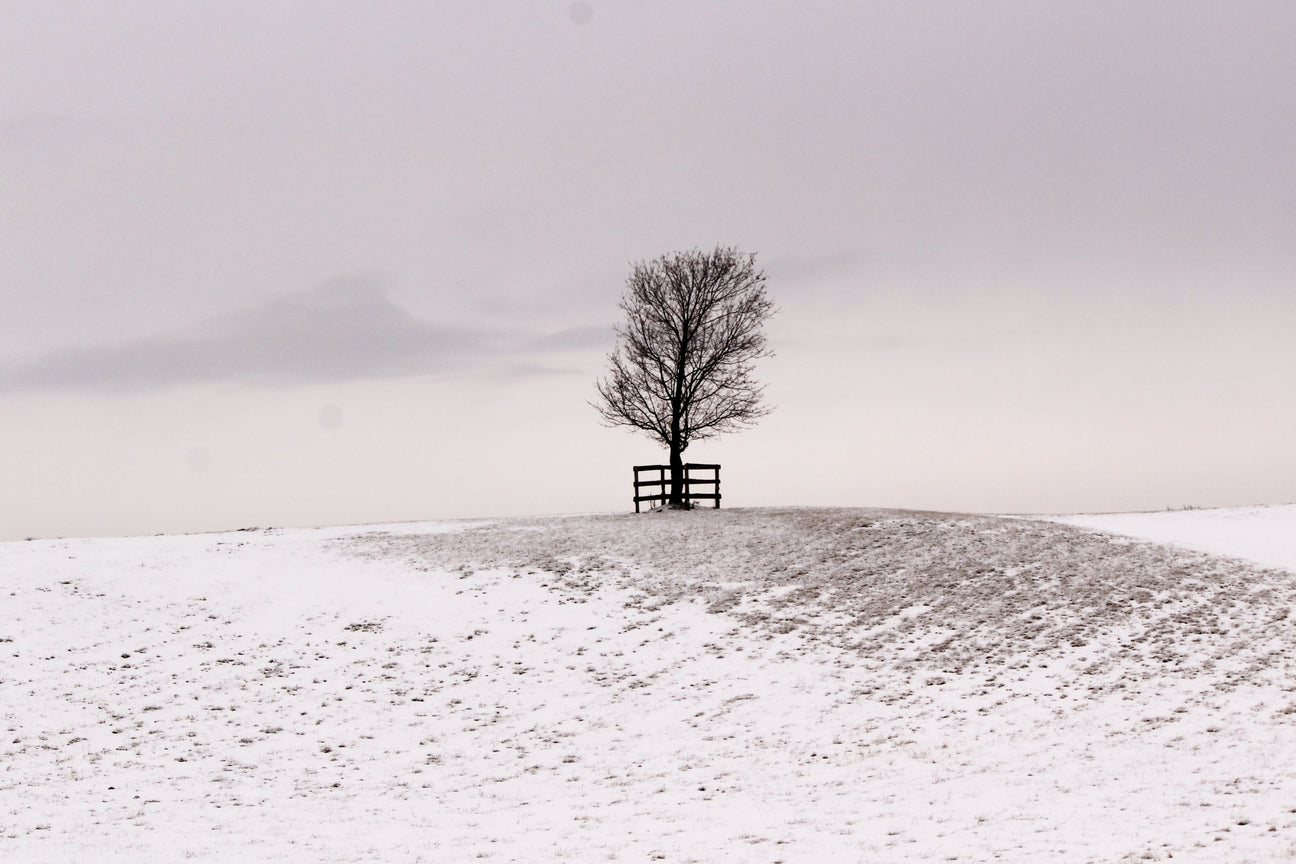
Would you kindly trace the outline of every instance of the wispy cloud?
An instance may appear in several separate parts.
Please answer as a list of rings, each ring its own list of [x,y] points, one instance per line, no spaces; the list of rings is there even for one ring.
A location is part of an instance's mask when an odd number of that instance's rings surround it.
[[[506,357],[511,367],[522,356],[583,347],[590,341],[580,329],[545,336],[481,327],[452,326],[420,318],[390,300],[380,286],[365,280],[344,280],[273,300],[255,308],[221,317],[199,327],[116,345],[61,350],[0,371],[0,393],[28,390],[72,389],[106,391],[139,391],[191,384],[230,382],[263,386],[287,386],[365,379],[393,378],[483,369]]]
[[[83,134],[87,124],[71,117],[53,113],[30,112],[22,114],[0,116],[0,152],[40,152],[54,146],[74,140]]]
[[[598,327],[579,327],[569,328],[543,335],[531,340],[528,347],[536,351],[604,350],[610,350],[614,342],[614,328],[609,325]]]
[[[813,284],[820,281],[857,273],[861,267],[862,259],[855,250],[841,249],[835,251],[817,255],[785,256],[773,259],[765,264],[765,269],[772,279],[798,284]]]

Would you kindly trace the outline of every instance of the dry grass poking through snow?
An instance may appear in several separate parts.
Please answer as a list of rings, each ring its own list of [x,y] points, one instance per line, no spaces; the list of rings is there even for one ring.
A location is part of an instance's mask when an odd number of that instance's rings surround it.
[[[617,516],[516,521],[431,536],[372,537],[366,542],[379,556],[402,555],[425,566],[497,568],[555,577],[553,584],[579,597],[609,583],[641,592],[640,604],[658,606],[685,598],[706,600],[708,611],[725,613],[758,632],[788,633],[852,651],[897,671],[924,669],[953,674],[979,670],[991,674],[1015,663],[1084,648],[1091,660],[1078,684],[1100,689],[1134,677],[1219,673],[1222,683],[1252,681],[1269,671],[1290,672],[1287,614],[1296,597],[1288,574],[1263,571],[1231,560],[1039,522],[971,515],[872,510],[793,509],[680,513],[660,510],[641,518]]]
[[[1293,574],[1042,522],[879,510],[725,510],[304,532],[263,532],[197,537],[3,544],[0,556],[0,859],[19,861],[1021,861],[1270,861],[1296,858],[1296,592]]]

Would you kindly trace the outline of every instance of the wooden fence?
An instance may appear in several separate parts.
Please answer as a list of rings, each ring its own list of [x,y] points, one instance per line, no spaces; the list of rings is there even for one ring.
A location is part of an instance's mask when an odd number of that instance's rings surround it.
[[[683,468],[683,496],[686,501],[713,500],[715,509],[720,508],[720,464],[684,463]],[[669,465],[643,465],[634,467],[634,497],[635,513],[640,512],[640,503],[645,501],[663,505],[669,501],[671,480]],[[656,472],[658,476],[652,479],[640,480],[641,472],[649,473]],[[693,492],[694,486],[713,487],[713,492]],[[710,477],[692,477],[694,471],[712,472]],[[641,494],[641,489],[655,487],[659,490],[653,494]]]

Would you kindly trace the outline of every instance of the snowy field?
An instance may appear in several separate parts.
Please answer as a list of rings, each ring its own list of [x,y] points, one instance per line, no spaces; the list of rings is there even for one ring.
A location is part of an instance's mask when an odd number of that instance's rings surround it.
[[[1296,551],[1296,507],[1039,520],[873,510],[732,510],[99,540],[0,543],[0,860],[7,862],[273,861],[278,862],[637,861],[698,862],[1262,862],[1296,860]]]
[[[1217,554],[1239,557],[1267,566],[1296,570],[1296,504],[1223,509],[1201,509],[1132,513],[1050,517],[1053,521],[1117,533]]]

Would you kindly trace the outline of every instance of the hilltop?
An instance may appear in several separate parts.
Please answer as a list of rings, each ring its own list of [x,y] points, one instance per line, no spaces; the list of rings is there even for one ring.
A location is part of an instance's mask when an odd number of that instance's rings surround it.
[[[799,861],[803,860],[976,861],[1270,860],[1296,854],[1296,665],[1293,572],[1052,522],[893,510],[787,509],[676,512],[147,538],[0,544],[0,723],[0,851],[7,860],[443,861],[448,860]]]

